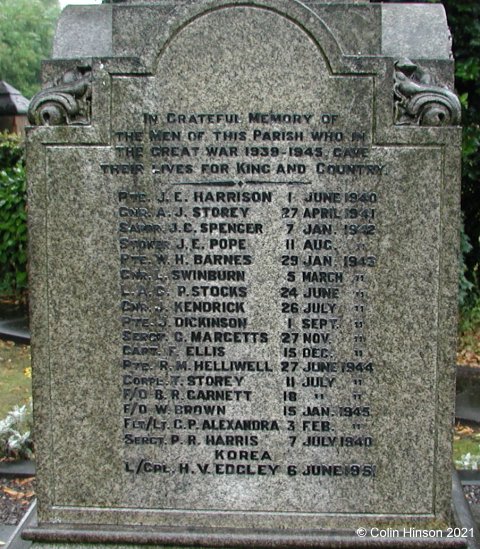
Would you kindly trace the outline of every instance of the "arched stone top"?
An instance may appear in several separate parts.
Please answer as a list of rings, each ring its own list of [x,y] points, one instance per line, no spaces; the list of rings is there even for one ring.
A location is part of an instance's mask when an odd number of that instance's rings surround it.
[[[193,4],[180,6],[172,16],[168,24],[148,41],[143,51],[142,60],[146,69],[155,73],[163,53],[179,34],[184,29],[197,20],[217,11],[235,8],[254,8],[267,11],[289,20],[306,34],[307,38],[315,43],[324,59],[329,70],[334,74],[344,72],[358,72],[346,61],[340,47],[327,25],[310,9],[298,0],[201,0]]]

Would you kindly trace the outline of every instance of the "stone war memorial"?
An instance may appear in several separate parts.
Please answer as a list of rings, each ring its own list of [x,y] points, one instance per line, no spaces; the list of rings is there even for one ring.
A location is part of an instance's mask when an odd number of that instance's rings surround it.
[[[37,548],[209,546],[229,547],[466,547],[468,533],[461,536],[452,515],[451,456],[455,367],[457,256],[459,224],[460,104],[454,92],[451,39],[441,4],[377,4],[359,1],[289,0],[130,0],[100,5],[67,7],[59,19],[52,58],[43,65],[43,90],[30,102],[28,146],[30,261],[39,521],[24,534]]]

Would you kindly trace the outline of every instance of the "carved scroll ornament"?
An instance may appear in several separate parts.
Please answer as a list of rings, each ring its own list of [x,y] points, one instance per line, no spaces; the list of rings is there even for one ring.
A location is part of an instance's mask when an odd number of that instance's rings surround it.
[[[431,75],[407,59],[400,59],[395,64],[395,82],[394,86],[395,104],[395,123],[399,125],[444,126],[460,125],[461,117],[461,106],[458,97],[446,87],[435,85]]]
[[[29,121],[33,125],[45,125],[49,126],[66,125],[85,125],[90,124],[91,114],[91,86],[92,76],[90,68],[78,68],[68,71],[50,87],[43,90],[33,97],[30,103],[28,114]]]

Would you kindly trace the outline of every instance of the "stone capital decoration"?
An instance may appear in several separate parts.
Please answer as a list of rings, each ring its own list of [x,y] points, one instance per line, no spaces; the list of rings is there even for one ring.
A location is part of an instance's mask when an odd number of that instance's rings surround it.
[[[458,97],[446,87],[436,85],[431,75],[407,58],[395,61],[394,89],[395,101],[395,123],[399,125],[442,126],[455,126],[460,124],[461,116],[461,106]]]
[[[90,67],[77,67],[64,73],[54,84],[35,95],[31,101],[28,113],[29,122],[33,125],[55,126],[62,125],[90,125],[91,113],[91,87],[92,75]]]

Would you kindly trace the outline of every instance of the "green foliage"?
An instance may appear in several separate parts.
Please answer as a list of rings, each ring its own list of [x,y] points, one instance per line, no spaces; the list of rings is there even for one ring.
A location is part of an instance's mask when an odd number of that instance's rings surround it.
[[[463,348],[468,346],[472,343],[471,338],[472,334],[474,334],[480,325],[480,297],[474,294],[469,294],[468,298],[461,308],[461,311],[459,323],[459,331],[461,335],[461,347]]]
[[[0,420],[0,458],[29,459],[33,458],[32,421],[32,405],[30,399],[30,403],[21,407],[15,406],[13,410],[9,412],[4,420]]]
[[[480,60],[476,59],[470,58],[462,62],[459,62],[456,71],[456,77],[466,81],[476,80],[480,75]]]
[[[27,97],[32,97],[40,88],[40,75],[41,61],[50,56],[56,20],[59,13],[59,7],[58,0],[0,0],[0,79],[4,80],[18,89]]]
[[[454,459],[455,463],[456,469],[465,470],[478,470],[480,463],[480,454],[473,454],[469,453],[461,455],[459,459]],[[476,447],[477,453],[480,449],[480,447],[477,443]]]
[[[16,134],[4,133],[0,133],[0,169],[12,168],[22,159],[23,153],[20,137]]]
[[[458,299],[460,307],[464,308],[468,302],[468,298],[474,286],[474,285],[466,276],[467,267],[465,263],[465,258],[472,250],[472,246],[468,237],[462,225],[462,228],[460,246],[459,276],[459,294]]]
[[[443,0],[453,37],[453,49],[456,62],[456,86],[462,102],[463,112],[462,183],[462,206],[465,222],[465,233],[471,245],[467,248],[462,244],[464,264],[460,274],[460,290],[462,313],[469,323],[476,319],[480,322],[480,291],[478,273],[480,265],[480,117],[480,3],[467,0]]]
[[[26,270],[27,256],[26,195],[26,187],[25,174],[22,157],[22,150],[17,139],[9,135],[0,134],[0,294],[20,296],[27,288],[27,274]]]

